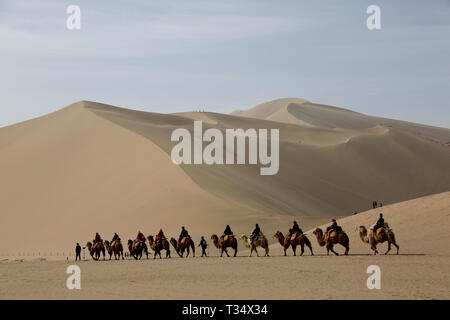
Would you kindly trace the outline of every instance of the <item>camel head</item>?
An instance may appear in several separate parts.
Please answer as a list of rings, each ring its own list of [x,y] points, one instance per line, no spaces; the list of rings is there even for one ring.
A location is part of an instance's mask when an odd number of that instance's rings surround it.
[[[92,247],[92,243],[91,242],[87,242],[86,245],[86,246],[88,249],[90,251]]]
[[[314,236],[315,234],[317,238],[318,237],[322,238],[323,234],[323,233],[322,229],[318,228],[316,228],[313,232]]]
[[[149,242],[150,245],[152,245],[154,240],[153,236],[151,235],[150,234],[147,238]]]
[[[216,247],[216,248],[220,248],[219,243],[219,239],[217,235],[216,234],[212,234],[211,237],[211,238],[213,242]]]
[[[245,243],[248,239],[248,237],[244,234],[242,234],[240,237],[240,239],[244,241]]]
[[[367,234],[367,230],[364,225],[363,227],[361,224],[361,227],[360,225],[358,229],[359,231],[359,235],[362,241],[366,243],[369,243],[369,238]]]
[[[130,238],[128,241],[128,247],[131,248],[133,244],[133,242]]]
[[[359,233],[363,235],[364,236],[368,235],[367,234],[367,228],[366,230],[365,226],[361,226],[363,225],[359,226]]]
[[[283,233],[277,230],[275,234],[274,233],[274,238],[279,239],[277,240],[284,239],[284,235],[282,234]]]
[[[177,251],[178,251],[177,245],[178,245],[177,241],[176,239],[172,237],[170,240],[170,242]]]

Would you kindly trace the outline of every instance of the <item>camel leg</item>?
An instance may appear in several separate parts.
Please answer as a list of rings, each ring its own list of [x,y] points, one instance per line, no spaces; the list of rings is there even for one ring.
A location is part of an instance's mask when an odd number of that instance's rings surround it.
[[[237,251],[237,245],[234,249],[234,257],[236,257]]]
[[[399,246],[394,242],[393,244],[396,248],[397,249],[397,253],[396,253],[398,256],[399,252]]]
[[[330,251],[333,252],[336,256],[340,255],[338,253],[334,251],[333,246],[331,243],[329,246]]]
[[[258,252],[255,246],[255,251],[257,255],[258,258],[259,256]]]
[[[285,246],[284,251],[284,256],[287,256],[286,251],[287,248]]]
[[[385,255],[387,255],[391,249],[391,244],[392,243],[388,242],[388,247],[386,253],[385,251]]]
[[[292,248],[294,256],[296,256],[296,245],[292,245]]]
[[[311,255],[314,256],[312,248],[313,247],[309,244],[308,246],[311,252]]]
[[[301,247],[301,251],[300,255],[301,257],[304,253],[304,244],[302,244]]]
[[[186,249],[187,253],[186,258],[189,256],[190,252],[190,250],[188,246]]]

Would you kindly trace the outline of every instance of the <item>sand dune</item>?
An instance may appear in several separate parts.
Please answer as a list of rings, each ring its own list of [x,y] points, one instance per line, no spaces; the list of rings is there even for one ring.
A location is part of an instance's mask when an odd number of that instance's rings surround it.
[[[226,224],[231,224],[236,233],[247,232],[256,221],[271,228],[290,224],[293,216],[306,218],[306,226],[312,226],[331,217],[345,216],[366,209],[374,199],[381,200],[386,204],[450,190],[450,150],[406,130],[379,125],[372,128],[356,127],[348,128],[304,127],[296,124],[213,113],[160,114],[135,111],[86,101],[74,104],[55,113],[43,117],[0,129],[0,253],[61,251],[72,250],[74,241],[84,242],[91,239],[97,230],[107,239],[116,231],[124,238],[134,237],[138,229],[154,234],[162,227],[170,235],[177,235],[181,225],[186,225],[197,241],[201,234],[221,233]],[[236,166],[174,165],[169,158],[173,144],[170,140],[171,131],[181,127],[192,130],[193,119],[204,120],[204,128],[280,128],[280,172],[274,176],[259,176],[259,166],[249,165]],[[292,103],[309,104],[302,100],[288,100]]]
[[[246,110],[239,110],[232,113],[233,115],[270,120],[300,125],[308,127],[325,128],[369,128],[379,125],[391,127],[409,132],[446,145],[450,145],[450,129],[446,128],[441,128],[403,121],[370,116],[346,109],[320,104],[312,103],[303,99],[280,99],[271,101]]]

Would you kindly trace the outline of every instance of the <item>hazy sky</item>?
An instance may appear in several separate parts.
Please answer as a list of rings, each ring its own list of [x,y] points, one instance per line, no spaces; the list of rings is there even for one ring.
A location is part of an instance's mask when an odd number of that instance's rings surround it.
[[[0,1],[0,127],[51,112],[79,100],[92,100],[130,108],[163,113],[200,109],[226,113],[282,97],[301,97],[315,102],[343,107],[368,114],[450,127],[450,0],[432,1],[393,0],[351,1],[216,0],[110,1],[74,0]],[[81,30],[69,31],[66,27],[66,9],[71,3],[81,7]],[[381,30],[368,30],[366,26],[366,8],[372,4],[381,6]]]

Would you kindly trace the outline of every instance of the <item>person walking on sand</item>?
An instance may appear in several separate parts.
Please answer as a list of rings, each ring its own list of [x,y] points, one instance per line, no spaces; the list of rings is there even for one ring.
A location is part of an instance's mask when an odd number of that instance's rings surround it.
[[[203,237],[202,235],[201,240],[198,246],[201,246],[202,250],[202,254],[201,257],[206,256],[207,258],[207,255],[206,250],[208,245],[207,244],[206,240],[204,239],[204,235]]]
[[[76,250],[76,256],[75,261],[77,261],[77,259],[81,261],[81,247],[78,242],[76,245],[75,252]]]

